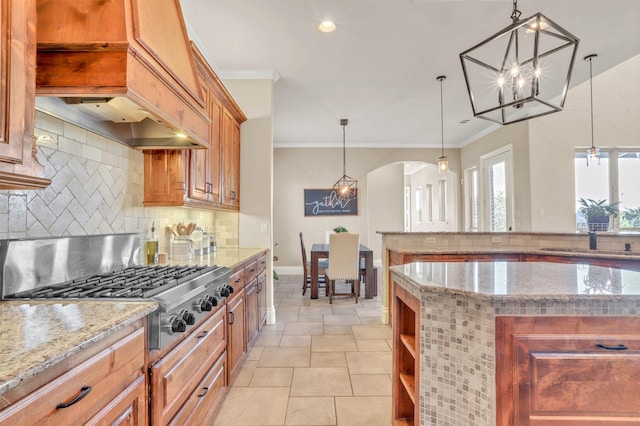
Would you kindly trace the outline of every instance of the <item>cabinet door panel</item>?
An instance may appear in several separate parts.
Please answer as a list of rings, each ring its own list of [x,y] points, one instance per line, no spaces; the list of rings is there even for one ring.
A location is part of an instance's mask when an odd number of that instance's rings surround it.
[[[187,180],[186,176],[187,152],[180,150],[146,150],[144,153],[144,205],[152,205],[165,206],[174,205],[182,205],[185,200]]]
[[[247,343],[251,342],[257,334],[259,330],[258,323],[258,304],[257,281],[255,278],[254,280],[245,286],[245,301],[246,323],[245,325],[247,334],[246,339]]]
[[[638,401],[640,388],[640,319],[628,317],[497,317],[496,322],[496,341],[497,425],[563,425],[640,424],[640,405]]]
[[[266,296],[266,272],[262,271],[258,276],[257,293],[258,291],[258,329],[261,330],[266,321],[266,311],[267,307]]]
[[[233,299],[227,301],[227,336],[228,358],[229,383],[231,383],[234,376],[237,372],[237,368],[246,350],[245,309],[245,296],[244,289],[234,293]]]
[[[41,177],[44,167],[37,161],[34,134],[35,108],[36,32],[36,0],[0,0],[0,176],[0,189],[33,189],[44,188],[50,184],[50,180]]]

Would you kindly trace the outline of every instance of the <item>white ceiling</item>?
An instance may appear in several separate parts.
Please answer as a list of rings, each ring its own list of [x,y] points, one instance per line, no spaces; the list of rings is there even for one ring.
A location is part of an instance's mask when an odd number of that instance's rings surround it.
[[[279,75],[275,88],[274,121],[274,145],[278,147],[319,147],[342,146],[342,132],[338,119],[349,118],[346,134],[347,147],[439,147],[441,142],[440,123],[440,84],[435,77],[444,74],[444,141],[446,147],[461,147],[493,128],[493,123],[472,116],[459,58],[460,53],[510,24],[512,0],[339,0],[335,1],[301,0],[180,0],[191,35],[208,57],[221,78],[262,78]],[[588,54],[597,53],[598,57],[593,63],[594,75],[640,53],[640,0],[520,0],[517,6],[525,18],[539,11],[580,39],[571,86],[588,80],[588,64],[581,59]],[[338,29],[332,33],[320,33],[317,24],[324,19],[334,19]]]

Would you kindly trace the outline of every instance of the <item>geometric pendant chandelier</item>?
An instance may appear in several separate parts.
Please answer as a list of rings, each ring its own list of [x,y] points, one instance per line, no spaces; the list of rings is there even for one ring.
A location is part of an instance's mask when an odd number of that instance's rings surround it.
[[[525,19],[520,19],[521,12],[517,8],[517,0],[513,0],[512,24],[460,54],[460,58],[473,113],[474,116],[502,124],[509,124],[560,111],[564,105],[577,50],[579,39],[542,14],[537,13]]]
[[[348,119],[341,119],[340,122],[343,132],[343,174],[341,178],[336,181],[333,187],[336,190],[338,199],[344,202],[349,201],[356,196],[358,180],[354,179],[346,174],[346,144],[345,129],[348,124]]]

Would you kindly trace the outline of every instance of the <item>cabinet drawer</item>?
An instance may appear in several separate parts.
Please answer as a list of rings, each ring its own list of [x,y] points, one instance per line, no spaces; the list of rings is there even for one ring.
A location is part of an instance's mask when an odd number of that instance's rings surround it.
[[[89,421],[86,425],[110,425],[114,426],[135,425],[144,425],[148,424],[147,413],[147,405],[148,401],[147,396],[146,375],[141,375],[126,389],[119,395],[106,407]]]
[[[258,273],[262,272],[262,271],[266,270],[266,256],[262,256],[257,260],[258,268]]]
[[[257,261],[253,261],[245,266],[244,271],[244,275],[245,283],[249,283],[250,282],[257,276],[258,270],[258,265]]]
[[[170,425],[201,425],[208,424],[222,400],[226,389],[226,352],[224,352],[195,389],[176,416],[171,420]]]
[[[83,424],[118,397],[120,393],[144,374],[145,360],[145,329],[138,329],[130,335],[55,379],[4,410],[0,414],[0,425],[62,425]],[[61,403],[71,404],[65,408],[57,408]]]
[[[214,362],[225,351],[225,317],[226,311],[223,307],[216,312],[182,342],[158,362],[151,367],[151,380],[152,406],[151,410],[152,424],[165,424],[177,413]]]
[[[236,292],[240,290],[244,287],[245,281],[244,268],[239,268],[233,272],[229,279],[229,284],[233,287]]]

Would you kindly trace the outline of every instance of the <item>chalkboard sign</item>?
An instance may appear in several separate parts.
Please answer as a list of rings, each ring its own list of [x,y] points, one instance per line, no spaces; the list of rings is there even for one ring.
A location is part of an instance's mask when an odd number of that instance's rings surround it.
[[[320,216],[343,215],[357,215],[357,188],[353,197],[346,201],[340,200],[336,189],[304,189],[305,216]]]

